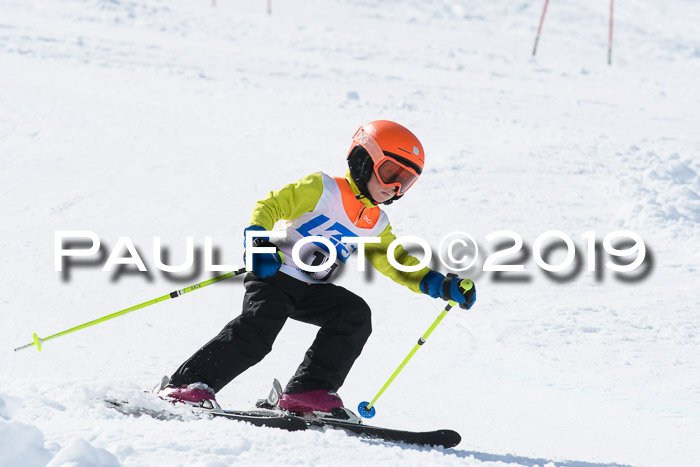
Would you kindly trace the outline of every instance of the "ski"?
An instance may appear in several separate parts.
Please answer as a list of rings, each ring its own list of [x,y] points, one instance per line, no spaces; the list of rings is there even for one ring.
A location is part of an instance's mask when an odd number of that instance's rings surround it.
[[[461,442],[461,436],[456,431],[445,429],[423,432],[392,429],[362,424],[363,420],[350,410],[344,407],[333,409],[331,414],[315,412],[314,415],[293,413],[291,414],[301,417],[310,427],[327,427],[344,430],[351,435],[362,436],[383,441],[422,445],[440,446],[446,448],[454,447]],[[273,381],[271,391],[266,399],[259,400],[256,404],[257,408],[279,411],[278,404],[283,392],[281,385],[275,377]]]

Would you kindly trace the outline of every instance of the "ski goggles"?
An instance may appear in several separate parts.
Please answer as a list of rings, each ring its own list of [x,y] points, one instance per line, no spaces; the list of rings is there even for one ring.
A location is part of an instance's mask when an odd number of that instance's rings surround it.
[[[378,180],[383,186],[391,188],[397,188],[397,194],[402,195],[416,182],[420,175],[420,173],[410,166],[404,158],[396,155],[383,152],[378,142],[361,127],[353,137],[353,141],[365,148],[369,154],[374,164],[374,172]]]

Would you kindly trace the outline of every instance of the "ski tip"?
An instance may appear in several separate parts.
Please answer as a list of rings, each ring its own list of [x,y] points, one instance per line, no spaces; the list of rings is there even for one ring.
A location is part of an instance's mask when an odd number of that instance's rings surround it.
[[[443,439],[441,445],[446,448],[451,448],[457,446],[461,441],[461,436],[457,431],[446,429],[441,430],[437,430]]]
[[[364,418],[373,418],[376,414],[376,410],[374,406],[370,407],[370,403],[366,401],[362,401],[358,406],[358,411],[360,415]]]

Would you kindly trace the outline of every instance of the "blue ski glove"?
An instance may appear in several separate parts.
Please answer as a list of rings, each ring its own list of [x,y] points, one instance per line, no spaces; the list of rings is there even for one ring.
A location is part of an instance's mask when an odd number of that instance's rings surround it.
[[[424,277],[420,284],[420,291],[434,298],[441,298],[445,300],[451,300],[458,303],[461,309],[470,309],[475,302],[476,298],[476,293],[475,286],[471,280],[467,279],[459,279],[456,275],[450,274],[446,277],[436,271],[429,271]]]
[[[251,271],[261,278],[269,277],[277,273],[284,261],[284,255],[276,246],[267,239],[263,237],[258,237],[253,240],[252,247],[275,247],[276,253],[256,253],[252,255],[252,265],[246,265]],[[262,226],[252,225],[244,230],[244,249],[246,245],[246,232],[250,230],[257,231],[266,231]],[[244,257],[245,260],[245,252]]]

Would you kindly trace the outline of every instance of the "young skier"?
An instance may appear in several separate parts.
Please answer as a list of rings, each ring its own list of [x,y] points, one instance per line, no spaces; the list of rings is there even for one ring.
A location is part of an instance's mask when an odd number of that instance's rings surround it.
[[[386,214],[377,206],[399,200],[419,177],[424,167],[424,153],[421,143],[409,130],[394,122],[379,120],[360,127],[354,136],[347,158],[349,169],[344,178],[315,173],[270,194],[255,205],[250,224],[244,231],[271,231],[278,221],[284,221],[285,239],[272,242],[260,236],[253,241],[254,246],[275,247],[276,253],[255,253],[244,282],[246,290],[241,314],[225,326],[221,332],[179,367],[158,395],[163,399],[206,405],[214,403],[215,394],[238,375],[264,358],[288,318],[319,326],[320,330],[278,403],[279,408],[308,414],[315,411],[329,413],[344,406],[337,393],[371,333],[370,309],[363,299],[342,287],[331,284],[334,274],[357,249],[357,244],[341,243],[341,237],[379,237],[380,243],[364,244],[365,255],[374,268],[413,291],[456,302],[463,308],[470,308],[475,300],[475,286],[465,290],[459,286],[460,279],[425,268],[415,272],[402,272],[392,267],[387,258],[387,247],[395,238]],[[321,243],[307,243],[300,249],[299,258],[307,265],[328,265],[321,272],[307,272],[293,261],[292,249],[297,241],[310,236],[322,236],[335,245],[337,259],[329,262],[329,250]],[[398,263],[409,266],[420,263],[399,246],[394,255]]]

